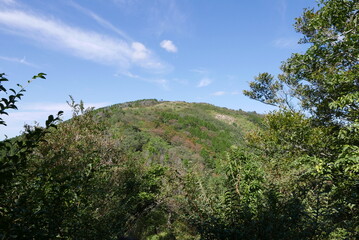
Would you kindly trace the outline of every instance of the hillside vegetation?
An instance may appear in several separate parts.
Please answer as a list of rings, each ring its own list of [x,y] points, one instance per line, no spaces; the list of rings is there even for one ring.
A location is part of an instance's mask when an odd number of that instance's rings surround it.
[[[45,238],[60,236],[78,239],[116,239],[121,236],[130,235],[138,238],[169,239],[176,237],[180,239],[194,239],[199,237],[198,233],[189,222],[183,211],[188,211],[187,205],[189,189],[195,181],[205,189],[207,185],[215,187],[223,182],[223,166],[222,161],[225,157],[225,151],[233,145],[244,145],[244,134],[259,127],[263,117],[257,114],[231,110],[202,103],[168,102],[153,100],[142,100],[110,106],[97,110],[85,110],[82,104],[70,103],[74,112],[73,118],[58,125],[48,133],[26,157],[26,163],[6,169],[16,171],[16,175],[9,174],[9,178],[2,187],[7,191],[3,204],[7,207],[2,224],[7,233],[3,237],[8,238],[14,236]],[[25,141],[25,135],[18,137],[18,141]],[[14,152],[21,147],[12,145]],[[28,131],[40,131],[39,127]]]
[[[150,99],[114,105],[97,110],[85,109],[82,102],[77,105],[72,98],[73,119],[53,125],[59,119],[51,116],[47,122],[47,130],[39,127],[28,128],[25,135],[3,142],[12,152],[2,152],[2,210],[1,225],[3,238],[38,239],[60,238],[71,239],[120,239],[125,236],[145,239],[285,239],[289,236],[294,239],[340,239],[336,236],[353,237],[357,232],[356,193],[352,188],[357,182],[357,153],[348,147],[339,156],[338,162],[328,168],[321,155],[335,156],[335,138],[327,132],[332,129],[310,126],[310,121],[299,113],[277,112],[266,116],[221,108],[203,103],[169,102]]]
[[[203,103],[170,102],[166,102],[154,100],[140,100],[138,101],[111,106],[94,112],[100,124],[108,126],[106,130],[113,138],[121,139],[121,148],[125,151],[129,152],[144,151],[153,159],[157,158],[151,155],[158,154],[157,159],[162,161],[171,159],[171,164],[183,164],[183,162],[198,160],[198,164],[203,165],[207,168],[213,168],[220,153],[226,150],[233,145],[242,145],[245,133],[258,127],[262,117],[254,113],[248,113],[226,109]]]

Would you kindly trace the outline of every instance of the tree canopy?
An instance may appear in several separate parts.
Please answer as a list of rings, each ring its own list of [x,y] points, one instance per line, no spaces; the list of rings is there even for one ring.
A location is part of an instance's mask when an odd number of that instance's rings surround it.
[[[281,66],[282,73],[274,80],[273,76],[267,73],[262,73],[257,77],[255,82],[250,83],[251,90],[243,92],[248,96],[265,103],[286,106],[291,104],[290,100],[294,98],[301,105],[302,110],[306,111],[321,124],[349,124],[358,123],[359,115],[359,24],[359,2],[354,0],[322,0],[318,2],[319,10],[306,9],[301,17],[297,18],[294,26],[297,32],[304,34],[299,43],[310,45],[305,53],[295,53],[286,61]]]

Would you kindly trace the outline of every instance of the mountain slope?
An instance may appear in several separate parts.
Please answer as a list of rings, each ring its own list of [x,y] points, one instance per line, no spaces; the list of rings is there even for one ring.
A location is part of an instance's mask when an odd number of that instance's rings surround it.
[[[152,100],[140,100],[138,101],[114,105],[94,111],[96,119],[104,125],[108,126],[106,130],[111,137],[120,139],[120,144],[122,149],[128,151],[143,151],[149,159],[154,158],[156,154],[162,161],[166,159],[173,163],[180,161],[199,161],[210,167],[214,167],[216,158],[221,153],[233,145],[241,145],[243,141],[243,136],[249,131],[258,127],[261,120],[261,116],[257,114],[217,107],[209,104],[203,103],[172,102]]]
[[[121,239],[125,236],[131,236],[137,239],[200,239],[199,231],[189,221],[191,215],[196,214],[190,206],[195,200],[199,204],[206,203],[208,199],[201,199],[210,191],[224,191],[222,187],[225,180],[224,167],[225,152],[233,145],[243,145],[243,137],[247,132],[260,126],[261,116],[257,114],[231,110],[203,103],[169,102],[151,99],[119,104],[91,111],[83,111],[83,105],[72,103],[74,110],[74,118],[57,125],[57,128],[45,133],[41,142],[33,142],[27,149],[27,153],[22,155],[23,145],[27,146],[32,139],[30,134],[19,136],[6,154],[15,153],[10,162],[1,160],[1,164],[12,173],[2,181],[2,192],[0,228],[0,238],[9,239],[13,236],[20,236],[24,239]]]

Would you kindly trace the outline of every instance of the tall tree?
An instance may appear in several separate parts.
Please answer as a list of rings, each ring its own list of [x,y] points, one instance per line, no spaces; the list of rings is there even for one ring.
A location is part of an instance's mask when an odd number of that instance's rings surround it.
[[[331,239],[355,239],[357,231],[359,210],[356,203],[358,198],[359,150],[359,10],[359,0],[318,0],[318,9],[306,9],[301,17],[297,18],[295,24],[295,30],[304,35],[299,43],[310,45],[304,53],[295,53],[281,65],[282,73],[275,77],[267,73],[262,73],[251,82],[249,91],[243,91],[246,96],[264,103],[278,106],[280,110],[268,115],[265,122],[266,128],[253,138],[256,146],[260,149],[266,162],[273,163],[272,169],[281,176],[285,176],[296,186],[291,190],[292,194],[299,193],[298,198],[303,206],[306,217],[302,228],[310,234],[308,238]],[[306,168],[293,175],[282,166],[289,166],[297,162],[296,168]],[[294,179],[298,176],[299,181]]]
[[[276,80],[267,73],[261,74],[250,84],[251,90],[243,92],[249,97],[268,104],[286,106],[290,103],[288,99],[295,98],[300,104],[303,110],[307,112],[322,125],[337,125],[358,124],[359,114],[359,34],[359,2],[355,0],[320,0],[318,4],[320,10],[306,9],[301,17],[296,19],[295,27],[296,31],[303,34],[300,43],[310,45],[305,53],[295,53],[281,65],[282,72]]]

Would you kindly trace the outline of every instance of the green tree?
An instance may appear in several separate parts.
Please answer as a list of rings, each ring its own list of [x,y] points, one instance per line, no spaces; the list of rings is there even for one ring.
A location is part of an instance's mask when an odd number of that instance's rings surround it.
[[[26,88],[19,84],[16,85],[20,88],[17,92],[14,88],[11,88],[7,89],[3,83],[8,81],[8,80],[5,73],[0,73],[0,90],[1,94],[5,94],[6,95],[2,97],[0,101],[0,115],[8,115],[8,110],[12,109],[16,110],[17,109],[17,105],[16,104],[21,98],[26,90],[24,89]],[[45,79],[46,74],[44,73],[40,73],[36,75],[31,78],[33,79],[27,81],[28,85],[33,80],[38,78]],[[2,117],[0,117],[0,125],[5,125],[6,127],[6,124]],[[9,96],[8,92],[12,92]]]
[[[166,226],[165,212],[162,208],[163,193],[162,188],[163,180],[167,171],[165,167],[157,165],[146,166],[138,155],[128,156],[119,148],[120,142],[109,135],[105,130],[108,125],[98,121],[98,116],[89,109],[85,109],[82,100],[78,105],[71,96],[68,104],[73,108],[73,118],[58,125],[62,112],[56,117],[50,115],[44,128],[38,126],[32,127],[27,127],[25,132],[20,136],[0,142],[0,239],[118,239],[126,235],[136,236],[142,238],[156,233],[157,227]],[[2,114],[6,113],[8,109],[16,109],[16,101],[20,99],[25,90],[22,86],[19,92],[11,90],[14,94],[2,99]],[[153,220],[157,217],[162,217],[160,224]],[[6,88],[2,85],[1,91],[6,94]],[[33,78],[44,77],[44,73]]]
[[[357,191],[359,156],[359,57],[359,2],[355,0],[321,0],[318,5],[319,9],[306,9],[301,17],[296,19],[295,29],[304,35],[300,43],[310,45],[305,53],[295,53],[281,65],[282,72],[277,78],[267,73],[260,74],[250,85],[251,90],[243,92],[249,97],[264,103],[278,106],[280,110],[267,115],[265,123],[265,129],[251,135],[249,139],[253,147],[257,148],[273,174],[270,180],[287,180],[282,183],[290,187],[285,190],[299,195],[298,199],[303,207],[307,219],[303,226],[302,230],[310,233],[307,238],[333,239],[333,235],[338,239],[354,239],[357,231],[358,221]]]
[[[296,19],[295,27],[296,31],[303,34],[300,43],[310,45],[305,53],[295,53],[281,65],[282,72],[275,81],[273,76],[267,73],[260,74],[255,81],[250,83],[251,90],[243,92],[249,97],[265,103],[282,106],[290,104],[290,99],[297,99],[291,103],[299,103],[304,111],[308,111],[321,125],[332,124],[358,124],[359,114],[359,43],[359,3],[355,0],[319,0],[320,10],[306,9],[301,17]]]
[[[295,29],[303,35],[301,43],[310,45],[305,53],[295,53],[281,65],[282,73],[275,77],[268,73],[260,73],[250,85],[250,90],[243,92],[249,97],[267,104],[277,106],[278,110],[266,115],[261,129],[254,130],[246,136],[247,145],[228,151],[222,165],[226,166],[226,179],[212,189],[209,184],[194,175],[186,181],[188,206],[193,212],[188,214],[203,239],[357,239],[359,214],[357,202],[358,197],[359,167],[359,75],[358,68],[359,46],[358,30],[359,2],[348,0],[320,0],[317,9],[306,9],[301,17],[296,19]]]
[[[62,112],[59,112],[57,116],[50,115],[45,124],[45,128],[39,127],[27,128],[23,135],[13,139],[7,139],[0,142],[0,174],[1,172],[0,185],[0,238],[4,239],[17,238],[23,238],[22,233],[15,230],[21,227],[19,224],[22,220],[22,217],[28,214],[25,207],[21,201],[20,195],[26,191],[27,183],[28,167],[30,159],[29,158],[35,149],[48,133],[51,128],[56,128],[56,124],[60,119]],[[18,84],[21,90],[15,91],[12,87],[8,90],[2,83],[8,81],[3,72],[0,76],[0,92],[6,95],[0,99],[0,115],[8,115],[8,110],[17,109],[17,103],[26,91],[24,87]],[[45,73],[40,73],[32,78],[28,83],[37,78],[45,79]],[[6,125],[4,120],[0,117],[0,125]],[[28,229],[22,229],[24,233]],[[12,94],[8,95],[9,90]]]

